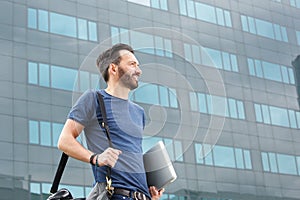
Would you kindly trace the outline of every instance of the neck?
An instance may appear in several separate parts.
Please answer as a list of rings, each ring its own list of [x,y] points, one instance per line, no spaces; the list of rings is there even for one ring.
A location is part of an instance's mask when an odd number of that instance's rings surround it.
[[[129,89],[126,89],[117,87],[113,87],[108,85],[108,86],[105,90],[107,93],[115,97],[116,97],[127,100],[129,95]]]

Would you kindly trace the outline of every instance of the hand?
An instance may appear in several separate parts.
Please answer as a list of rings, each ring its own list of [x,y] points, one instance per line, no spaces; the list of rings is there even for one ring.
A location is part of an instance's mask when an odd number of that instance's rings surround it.
[[[98,165],[100,166],[104,166],[106,165],[112,167],[114,167],[119,157],[119,156],[122,152],[119,150],[111,148],[107,148],[104,152],[98,155],[98,160],[96,162],[98,161]]]
[[[150,195],[151,193],[152,200],[157,200],[162,196],[164,191],[166,190],[163,188],[160,190],[156,190],[158,189],[154,186],[151,186],[149,189]]]

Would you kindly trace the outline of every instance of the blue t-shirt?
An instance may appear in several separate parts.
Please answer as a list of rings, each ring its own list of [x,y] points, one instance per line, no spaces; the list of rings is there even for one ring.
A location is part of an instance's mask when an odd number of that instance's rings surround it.
[[[145,124],[145,114],[143,108],[129,100],[121,99],[110,95],[103,90],[93,91],[95,90],[89,90],[83,94],[72,108],[69,114],[68,118],[76,121],[83,125],[88,149],[96,153],[101,153],[109,146],[105,131],[99,124],[97,118],[97,112],[101,120],[102,117],[97,99],[98,91],[103,97],[107,115],[107,119],[113,147],[122,151],[116,164],[112,169],[111,177],[112,179],[112,186],[118,188],[122,188],[145,193],[150,197],[147,184],[143,161],[142,140],[142,135]],[[98,167],[92,166],[95,179],[98,182],[106,182],[107,167]]]

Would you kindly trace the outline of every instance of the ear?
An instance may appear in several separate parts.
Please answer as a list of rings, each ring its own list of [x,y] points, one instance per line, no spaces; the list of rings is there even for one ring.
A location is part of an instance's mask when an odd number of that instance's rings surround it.
[[[117,68],[118,66],[116,64],[112,63],[109,65],[109,70],[111,74],[115,75],[117,72]]]

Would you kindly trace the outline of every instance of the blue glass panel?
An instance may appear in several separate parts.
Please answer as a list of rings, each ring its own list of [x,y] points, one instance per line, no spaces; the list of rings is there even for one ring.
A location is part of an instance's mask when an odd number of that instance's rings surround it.
[[[119,38],[119,28],[115,27],[111,27],[111,38],[112,44],[116,44],[121,42]]]
[[[230,12],[225,10],[224,13],[225,19],[225,23],[227,27],[232,27],[232,24]]]
[[[158,142],[162,140],[162,138],[158,137],[154,137],[150,136],[152,137],[144,137],[142,143],[143,148],[143,152],[146,152],[147,151],[152,147]]]
[[[97,41],[97,26],[95,22],[88,22],[89,34],[89,40],[92,41]]]
[[[56,146],[58,141],[59,137],[64,125],[59,123],[52,123],[52,134],[53,146]]]
[[[242,29],[244,31],[249,32],[248,23],[247,17],[243,15],[241,15]]]
[[[275,24],[274,25],[275,39],[281,41],[282,41],[281,29],[279,25]]]
[[[38,123],[39,122],[35,121],[30,120],[29,123],[29,143],[34,144],[39,144],[39,128]]]
[[[74,86],[75,81],[77,76],[77,71],[73,69],[70,69],[56,66],[52,66],[51,69],[51,84],[53,88],[62,89],[72,91]]]
[[[91,89],[99,89],[100,88],[100,84],[99,80],[100,78],[98,74],[91,74]]]
[[[27,18],[28,22],[27,20],[28,26],[30,28],[37,29],[37,11],[36,9],[28,8],[28,20]]]
[[[298,128],[300,128],[300,112],[296,111],[295,114],[296,112],[297,125],[298,123]],[[300,166],[299,165],[299,167],[300,167]]]
[[[223,12],[223,10],[219,8],[216,8],[217,22],[217,24],[224,26],[225,26],[225,22]]]
[[[164,40],[165,52],[165,56],[171,58],[173,57],[173,53],[171,40],[165,39]]]
[[[239,101],[237,101],[238,118],[241,119],[245,119],[245,115],[244,106],[243,102]]]
[[[201,58],[200,60],[201,55],[200,54],[200,50],[198,46],[194,45],[192,45],[193,60],[193,62],[197,64],[201,64]]]
[[[150,84],[144,84],[137,88],[134,93],[135,97],[135,101],[143,103],[159,105],[158,91],[158,87],[156,85]]]
[[[231,62],[232,71],[236,72],[240,71],[238,69],[237,59],[236,55],[230,54],[230,58]]]
[[[180,14],[185,15],[187,15],[186,0],[179,0],[179,6]]]
[[[256,75],[254,65],[253,59],[248,58],[247,60],[248,64],[249,74],[255,76]]]
[[[205,94],[199,93],[198,94],[198,101],[199,111],[203,113],[208,113],[207,107],[206,96]]]
[[[237,118],[238,117],[236,104],[236,100],[232,99],[228,99],[229,109],[230,117],[235,118]]]
[[[295,111],[289,110],[288,109],[290,123],[290,127],[293,128],[297,128],[296,118],[295,113]]]
[[[243,150],[244,155],[245,167],[247,169],[252,169],[252,165],[250,151],[248,150]]]
[[[221,116],[225,116],[226,108],[227,103],[224,97],[214,96],[212,96],[212,114]]]
[[[51,86],[50,85],[50,76],[49,65],[45,64],[39,64],[39,85],[47,87]]]
[[[38,28],[39,30],[48,32],[49,28],[48,21],[48,12],[43,10],[38,10]]]
[[[222,69],[222,60],[220,51],[215,50],[213,49],[207,48],[205,49],[208,54],[213,62],[215,67],[221,69]]]
[[[298,171],[298,175],[300,175],[300,157],[298,156],[297,155],[296,159]]]
[[[163,137],[163,141],[165,145],[167,151],[171,160],[174,161],[175,159],[174,151],[175,151],[173,147],[173,143],[172,139],[164,138]]]
[[[51,186],[51,184],[47,183],[42,183],[42,193],[44,194],[48,194],[50,190]]]
[[[289,83],[289,80],[288,71],[287,67],[283,66],[281,66],[281,70],[282,78],[284,83]]]
[[[47,122],[41,121],[40,124],[40,133],[41,141],[41,145],[50,146],[51,146],[51,127],[49,122]]]
[[[89,85],[90,80],[89,76],[89,72],[81,71],[79,73],[79,85],[80,91],[84,92],[85,91],[88,89],[90,89],[90,83]]]
[[[251,17],[247,17],[248,21],[249,29],[250,33],[256,34],[256,28],[254,20],[255,19]]]
[[[175,140],[174,142],[175,158],[176,161],[183,161],[183,156],[182,145],[181,141],[179,141]]]
[[[195,9],[194,2],[190,0],[187,0],[187,8],[188,16],[194,18],[195,18]]]
[[[287,42],[288,42],[288,39],[287,32],[286,28],[281,26],[281,27],[282,41]]]
[[[263,73],[265,78],[268,79],[276,81],[282,81],[281,72],[280,66],[279,65],[267,62],[262,61],[264,62],[262,62],[263,69]]]
[[[88,38],[88,31],[87,24],[87,20],[81,19],[79,19],[77,20],[78,24],[78,38],[80,39],[87,40]]]
[[[263,168],[263,170],[269,172],[270,170],[269,162],[268,155],[267,153],[263,152],[261,153]]]
[[[263,122],[267,124],[270,124],[271,123],[270,118],[269,107],[265,105],[261,105],[263,117]]]
[[[159,9],[160,8],[159,1],[160,0],[151,0],[151,7]]]
[[[297,170],[295,157],[293,156],[281,154],[277,154],[278,165],[279,173],[290,174],[297,175]]]
[[[167,88],[163,86],[159,86],[159,93],[160,105],[163,106],[169,107],[169,99],[168,90]]]
[[[290,0],[290,5],[294,7],[296,7],[296,3],[295,0]]]
[[[33,84],[38,84],[38,67],[37,63],[29,62],[28,63],[28,83]]]
[[[262,20],[258,19],[255,19],[257,30],[257,34],[259,35],[273,39],[275,39],[274,34],[272,23]]]
[[[190,61],[188,62],[192,62],[192,58],[191,45],[187,44],[184,44],[184,52],[185,60]]]
[[[221,146],[215,146],[213,150],[214,159],[214,163],[216,166],[227,167],[235,168],[236,167],[235,162],[235,160],[233,148]]]
[[[160,56],[164,56],[164,42],[162,37],[155,36],[155,54]]]
[[[76,37],[77,36],[76,23],[76,18],[68,16],[55,13],[50,13],[50,32],[58,34],[72,37]]]
[[[189,94],[190,100],[190,104],[192,112],[193,111],[198,111],[197,105],[197,101],[196,94],[195,92],[190,92]]]
[[[120,36],[122,43],[129,44],[130,44],[129,33],[128,29],[120,28]]]
[[[244,169],[245,168],[244,163],[243,153],[242,149],[238,148],[235,148],[235,155],[237,168],[242,169]]]
[[[223,66],[225,70],[231,71],[231,67],[229,54],[225,52],[222,52]]]
[[[40,184],[38,183],[30,183],[30,193],[35,194],[41,194]]]
[[[255,66],[256,76],[262,78],[263,78],[263,72],[261,64],[261,61],[257,60],[255,60]]]
[[[195,144],[195,149],[196,163],[201,164],[202,164],[204,163],[202,152],[203,154],[202,149],[202,145],[200,144]]]
[[[170,107],[177,108],[178,106],[177,97],[176,90],[171,88],[169,88],[169,92],[170,102]]]
[[[267,153],[269,154],[269,158],[270,164],[271,172],[276,173],[278,172],[277,164],[276,155],[275,153]]]
[[[208,114],[212,114],[212,99],[211,95],[204,95],[206,96],[207,104],[207,112]]]
[[[216,24],[217,22],[215,10],[216,9],[212,6],[211,6],[201,3],[197,2],[196,4],[195,2],[196,7],[196,11],[197,19],[203,20],[204,21],[214,23]]]
[[[294,72],[292,68],[288,68],[290,82],[291,84],[295,84]]]
[[[256,121],[259,122],[263,122],[262,117],[262,113],[261,106],[258,104],[254,104],[255,111]]]
[[[289,122],[288,113],[286,109],[270,106],[270,110],[271,120],[273,125],[277,125],[282,126],[289,127]]]
[[[167,0],[160,0],[160,8],[163,10],[168,10],[168,5],[167,2],[168,4]]]
[[[212,151],[208,152],[208,149],[210,145],[203,144],[205,145],[203,145],[204,147],[202,148],[207,149],[202,153],[206,155],[202,155],[204,156],[204,161],[206,165],[213,165],[213,155]]]
[[[132,30],[130,37],[131,43],[133,47],[133,48],[137,50],[145,53],[154,54],[154,39],[152,35],[147,34],[139,32],[133,31]]]
[[[297,40],[297,44],[300,45],[300,31],[296,31]]]

